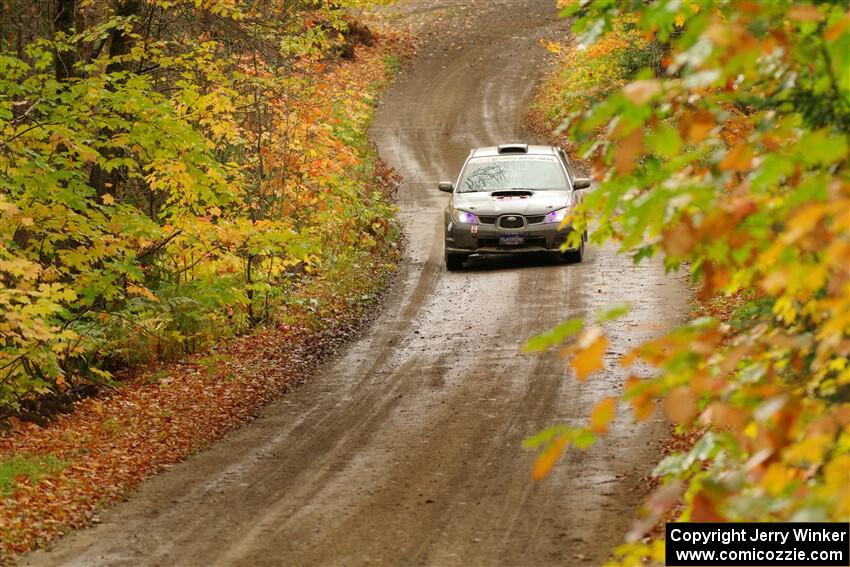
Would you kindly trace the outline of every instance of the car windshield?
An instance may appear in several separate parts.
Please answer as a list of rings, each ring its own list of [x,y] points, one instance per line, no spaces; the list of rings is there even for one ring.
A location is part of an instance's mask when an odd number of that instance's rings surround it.
[[[486,192],[514,189],[539,190],[564,190],[569,186],[562,167],[556,157],[544,156],[507,156],[473,158],[467,163],[458,186],[458,192]]]

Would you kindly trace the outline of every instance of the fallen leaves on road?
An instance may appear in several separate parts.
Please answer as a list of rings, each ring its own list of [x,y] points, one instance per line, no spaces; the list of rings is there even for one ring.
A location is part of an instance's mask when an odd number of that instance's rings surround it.
[[[113,392],[77,403],[74,414],[60,416],[46,428],[12,418],[10,430],[0,438],[0,456],[5,459],[15,455],[48,456],[60,464],[34,480],[24,476],[16,478],[14,489],[0,500],[0,564],[9,562],[14,555],[40,547],[71,529],[98,523],[98,512],[111,503],[122,500],[139,482],[205,447],[239,425],[253,418],[260,408],[306,378],[319,359],[334,350],[353,331],[372,295],[388,280],[389,271],[377,261],[374,267],[365,271],[372,279],[348,294],[327,298],[334,285],[317,279],[310,291],[332,305],[322,317],[306,309],[288,314],[294,323],[263,329],[180,363],[149,370]]]

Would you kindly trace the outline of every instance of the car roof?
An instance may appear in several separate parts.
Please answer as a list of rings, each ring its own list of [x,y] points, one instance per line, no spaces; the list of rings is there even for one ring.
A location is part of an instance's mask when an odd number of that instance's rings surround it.
[[[470,157],[491,157],[503,155],[505,156],[518,155],[557,155],[557,148],[553,146],[535,145],[515,144],[507,144],[500,146],[492,146],[476,148],[472,150]],[[518,149],[527,147],[527,151],[504,151],[505,148],[514,148]]]

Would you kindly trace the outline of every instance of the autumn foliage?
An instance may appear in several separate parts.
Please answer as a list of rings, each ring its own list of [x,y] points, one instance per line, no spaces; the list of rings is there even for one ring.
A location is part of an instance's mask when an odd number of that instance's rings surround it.
[[[296,289],[312,275],[355,270],[378,249],[392,243],[396,230],[387,194],[373,183],[374,165],[364,134],[375,91],[387,78],[388,65],[370,66],[368,76],[355,76],[337,61],[372,41],[371,33],[347,16],[348,10],[371,2],[278,1],[98,0],[5,3],[0,50],[0,413],[14,413],[40,395],[64,398],[82,383],[112,383],[116,370],[191,353],[204,344],[280,318],[280,307],[300,301]]]
[[[407,45],[404,38],[388,30],[372,31],[344,15],[363,2],[309,2],[76,2],[75,30],[55,30],[44,20],[54,2],[21,2],[22,17],[0,29],[17,31],[0,39],[0,300],[0,565],[73,529],[97,522],[101,509],[124,497],[145,478],[198,451],[255,415],[259,408],[305,378],[309,369],[346,337],[392,275],[398,255],[391,192],[397,179],[368,146],[365,133],[379,92],[386,85]],[[73,413],[44,422],[47,409],[69,410],[62,398],[76,398]],[[103,384],[97,397],[80,396],[92,382]],[[129,5],[140,9],[131,15],[120,11]]]
[[[698,435],[692,447],[664,458],[654,472],[664,483],[648,502],[627,543],[618,550],[616,562],[623,565],[664,564],[663,541],[641,539],[680,500],[676,519],[683,521],[847,521],[850,517],[850,156],[850,18],[846,5],[781,1],[696,3],[632,1],[565,2],[565,15],[576,15],[577,44],[566,49],[566,62],[588,63],[594,49],[618,66],[622,83],[609,77],[593,84],[594,100],[551,92],[560,75],[550,79],[543,102],[552,126],[559,125],[579,156],[589,161],[600,187],[587,195],[585,206],[595,242],[614,241],[637,262],[660,254],[669,270],[689,270],[704,306],[731,297],[732,312],[697,318],[657,339],[641,345],[619,359],[623,368],[645,362],[658,370],[654,378],[632,377],[623,386],[621,398],[632,407],[636,419],[648,419],[659,406],[680,432]],[[605,320],[618,314],[614,308],[594,321],[571,321],[529,343],[531,349],[563,347],[579,380],[601,367]],[[568,445],[583,445],[604,432],[616,406],[606,398],[591,414],[587,428],[552,427],[528,443],[543,448],[534,475],[540,478]],[[624,33],[641,38],[628,48],[638,53],[623,54]],[[647,64],[626,73],[628,62],[643,59]]]

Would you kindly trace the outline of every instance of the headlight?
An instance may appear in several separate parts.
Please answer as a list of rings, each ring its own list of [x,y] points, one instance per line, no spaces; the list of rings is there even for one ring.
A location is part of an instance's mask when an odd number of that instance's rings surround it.
[[[550,212],[546,215],[544,223],[559,223],[563,221],[566,217],[569,209],[567,208],[562,208]]]
[[[453,209],[453,219],[456,223],[463,224],[479,224],[476,216],[471,213],[458,209]]]

